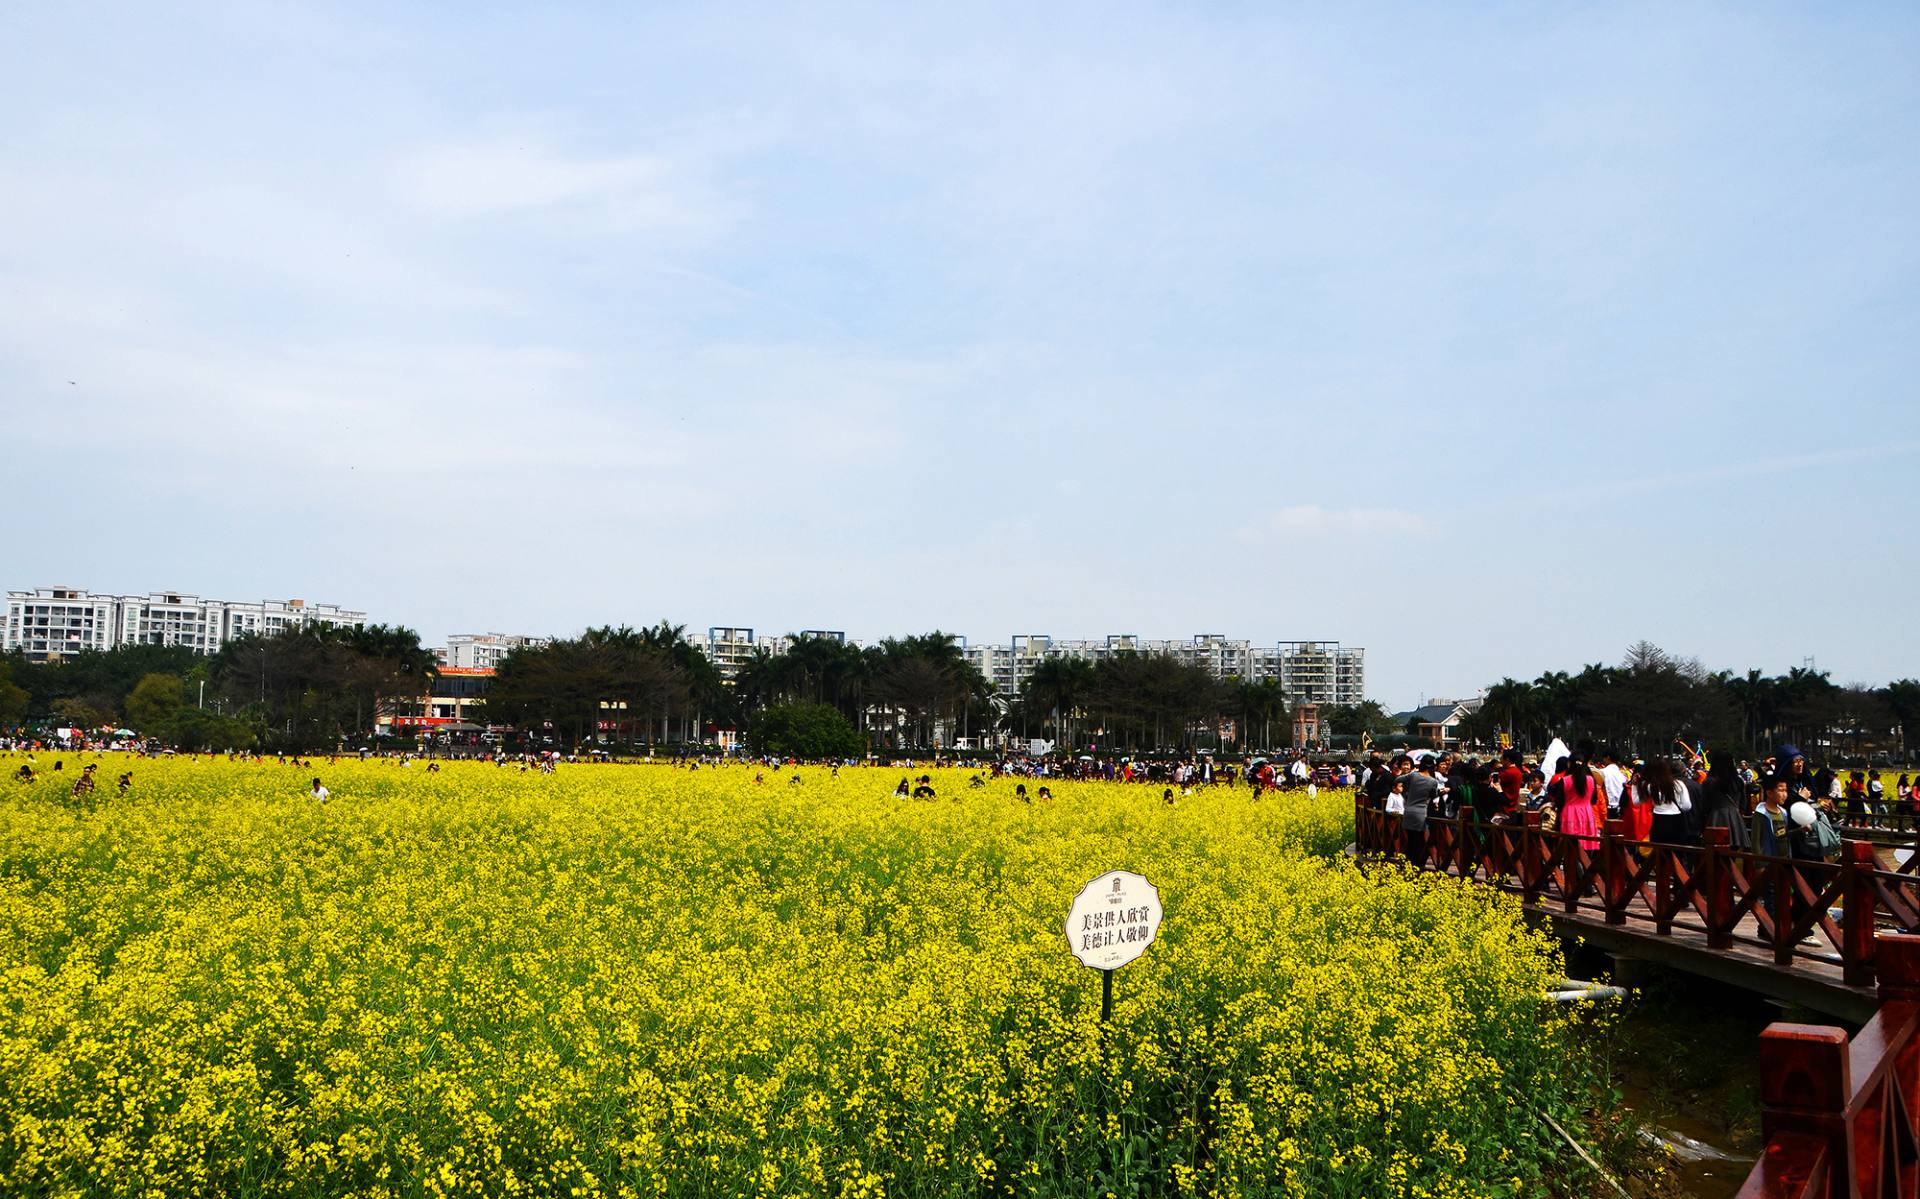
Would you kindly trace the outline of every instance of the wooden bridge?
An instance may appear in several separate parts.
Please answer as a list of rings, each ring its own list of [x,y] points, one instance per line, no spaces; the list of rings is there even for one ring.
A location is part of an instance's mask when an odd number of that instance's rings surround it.
[[[1609,821],[1599,837],[1584,839],[1543,829],[1537,812],[1518,824],[1490,825],[1468,820],[1430,819],[1415,865],[1506,890],[1519,898],[1529,916],[1625,956],[1656,961],[1742,986],[1863,1026],[1852,1038],[1840,1027],[1779,1022],[1763,1031],[1760,1048],[1765,1149],[1740,1193],[1743,1199],[1837,1199],[1920,1195],[1920,895],[1920,855],[1893,865],[1867,840],[1845,839],[1839,863],[1794,860],[1730,849],[1725,829],[1709,829],[1705,845],[1681,846],[1631,840],[1624,821]],[[1360,802],[1356,810],[1356,855],[1364,862],[1408,858],[1402,819]]]

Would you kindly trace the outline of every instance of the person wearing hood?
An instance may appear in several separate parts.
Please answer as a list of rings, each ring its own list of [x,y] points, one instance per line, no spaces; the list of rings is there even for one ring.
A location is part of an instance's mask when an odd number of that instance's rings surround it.
[[[1825,796],[1825,790],[1816,787],[1816,781],[1807,758],[1794,744],[1782,744],[1775,753],[1775,771],[1777,776],[1786,782],[1788,790],[1787,803],[1803,801],[1813,804]]]

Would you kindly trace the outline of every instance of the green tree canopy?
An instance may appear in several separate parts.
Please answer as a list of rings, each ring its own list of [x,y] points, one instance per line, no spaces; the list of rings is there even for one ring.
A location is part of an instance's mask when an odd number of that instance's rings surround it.
[[[758,752],[810,760],[862,757],[867,747],[865,739],[837,708],[827,704],[809,703],[790,703],[770,706],[756,714],[747,732],[748,744]]]
[[[141,733],[154,736],[166,736],[183,704],[183,684],[180,677],[161,673],[149,673],[136,682],[123,704],[128,723]]]

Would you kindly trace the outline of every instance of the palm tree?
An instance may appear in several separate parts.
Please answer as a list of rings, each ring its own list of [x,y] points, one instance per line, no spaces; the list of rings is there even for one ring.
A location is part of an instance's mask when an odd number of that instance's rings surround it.
[[[1093,668],[1091,663],[1081,659],[1057,656],[1047,658],[1034,667],[1023,688],[1023,695],[1035,708],[1051,711],[1054,736],[1061,744],[1074,745],[1073,728],[1074,714],[1093,681]]]
[[[1534,684],[1504,676],[1500,682],[1488,688],[1482,710],[1504,717],[1506,729],[1514,735],[1515,744],[1521,744],[1523,733],[1530,735],[1533,731],[1537,709]]]

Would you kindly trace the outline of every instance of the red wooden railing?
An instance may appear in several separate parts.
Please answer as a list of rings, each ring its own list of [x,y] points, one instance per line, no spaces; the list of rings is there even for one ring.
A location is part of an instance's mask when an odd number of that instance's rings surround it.
[[[1878,981],[1880,1007],[1851,1041],[1841,1028],[1777,1022],[1761,1033],[1761,1074],[1765,1146],[1738,1199],[1920,1199],[1920,934],[1920,878],[1912,861],[1896,871],[1881,870],[1869,844],[1845,840],[1840,863],[1799,861],[1728,849],[1726,830],[1710,829],[1704,846],[1676,846],[1630,840],[1622,821],[1609,821],[1594,845],[1541,828],[1537,813],[1522,823],[1508,826],[1429,818],[1420,865],[1516,891],[1525,904],[1601,914],[1607,923],[1662,937],[1684,928],[1704,933],[1710,948],[1730,949],[1740,941],[1768,946],[1777,964],[1790,966],[1809,958],[1840,965],[1844,982],[1860,987]],[[1356,849],[1362,858],[1407,857],[1402,819],[1361,804],[1356,809]],[[1836,902],[1845,908],[1841,921],[1829,915]],[[1825,948],[1800,944],[1809,934]]]
[[[1761,1049],[1764,1150],[1739,1193],[1739,1199],[1883,1199],[1920,1195],[1920,1102],[1920,941],[1920,937],[1882,933],[1877,954],[1882,1002],[1878,1011],[1851,1041],[1839,1027],[1773,1023],[1762,1034]]]
[[[1834,863],[1791,859],[1729,849],[1726,829],[1708,829],[1703,845],[1672,845],[1631,840],[1624,821],[1608,821],[1599,837],[1585,838],[1543,829],[1538,813],[1527,813],[1522,824],[1492,824],[1429,817],[1419,865],[1499,886],[1518,895],[1526,905],[1600,917],[1606,923],[1664,937],[1681,930],[1703,934],[1710,949],[1731,949],[1738,943],[1767,947],[1778,965],[1821,963],[1840,966],[1844,983],[1864,987],[1874,983],[1877,929],[1920,934],[1920,854],[1897,870],[1882,869],[1870,843],[1844,840],[1841,860]],[[1362,858],[1406,858],[1410,840],[1399,816],[1359,803],[1356,808],[1356,849]]]

